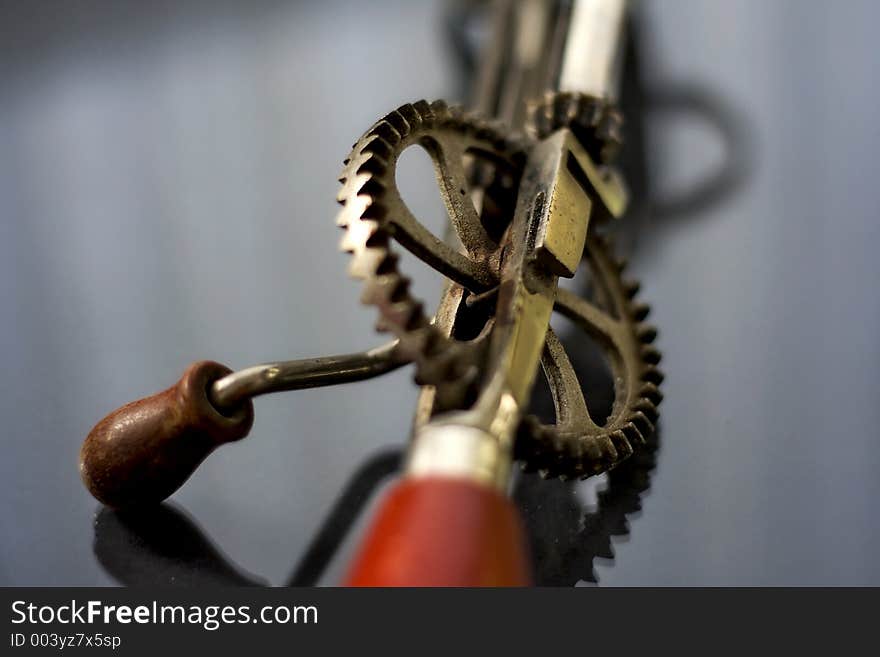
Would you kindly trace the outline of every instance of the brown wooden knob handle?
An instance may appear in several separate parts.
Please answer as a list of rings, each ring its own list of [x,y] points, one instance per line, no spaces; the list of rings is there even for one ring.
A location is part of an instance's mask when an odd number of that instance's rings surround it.
[[[106,505],[118,508],[159,503],[179,488],[210,453],[221,444],[241,439],[248,434],[254,419],[253,404],[248,401],[229,411],[220,412],[210,401],[208,390],[212,383],[232,372],[229,368],[213,361],[201,361],[190,365],[176,384],[163,392],[125,405],[101,420],[90,432],[80,451],[80,472],[83,481],[93,496]]]

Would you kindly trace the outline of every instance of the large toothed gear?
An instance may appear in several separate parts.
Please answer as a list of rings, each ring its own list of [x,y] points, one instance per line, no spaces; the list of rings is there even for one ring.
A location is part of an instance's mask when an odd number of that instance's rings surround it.
[[[487,330],[463,340],[441,331],[410,291],[410,280],[398,270],[398,257],[391,249],[394,240],[449,279],[458,299],[490,299],[498,286],[504,228],[511,219],[518,181],[531,143],[509,139],[504,130],[439,103],[419,102],[402,106],[375,124],[355,145],[341,176],[339,225],[346,231],[340,247],[352,255],[350,274],[363,281],[362,301],[379,309],[378,330],[392,333],[400,340],[399,352],[416,363],[416,383],[436,387],[435,409],[458,408],[476,388],[486,355]],[[622,265],[610,256],[610,247],[600,235],[590,232],[584,254],[595,297],[589,301],[560,289],[554,309],[569,317],[602,347],[615,374],[615,402],[610,418],[599,426],[590,417],[578,380],[559,340],[549,331],[542,365],[557,407],[557,422],[549,426],[527,416],[517,446],[517,455],[529,469],[537,469],[547,476],[586,476],[613,468],[633,451],[653,429],[660,400],[659,352],[650,345],[657,331],[642,323],[649,309],[633,301],[638,286],[621,280]],[[396,185],[395,174],[400,154],[413,144],[423,147],[433,160],[439,186],[459,248],[455,248],[431,233],[407,208]],[[476,210],[472,193],[476,188],[482,212]]]
[[[613,104],[586,94],[570,92],[548,92],[541,100],[529,106],[527,129],[528,134],[537,139],[542,139],[562,128],[570,128],[576,135],[593,158],[604,163],[612,162],[622,144],[622,133],[623,117]]]
[[[542,367],[550,388],[556,413],[555,424],[543,424],[534,416],[525,417],[523,424],[524,436],[517,442],[517,456],[528,470],[536,470],[545,476],[566,478],[585,477],[610,470],[632,454],[653,432],[659,416],[657,408],[663,398],[659,388],[664,376],[657,366],[662,355],[653,345],[658,330],[645,322],[650,308],[633,300],[639,289],[638,283],[620,278],[626,263],[611,256],[612,248],[603,237],[591,232],[586,245],[584,257],[590,272],[592,299],[588,300],[562,288],[558,292],[555,310],[568,318],[591,339],[597,343],[607,358],[614,384],[614,401],[608,418],[598,423],[592,418],[578,378],[561,343],[552,331],[548,333],[542,358]]]
[[[476,380],[480,369],[473,366],[483,341],[462,342],[444,335],[432,322],[421,301],[410,295],[410,280],[397,269],[398,257],[390,248],[393,239],[455,283],[475,293],[484,292],[498,285],[498,246],[489,235],[471,201],[468,168],[489,162],[498,178],[507,177],[511,187],[525,157],[520,145],[508,139],[502,131],[468,116],[440,101],[430,104],[422,101],[402,106],[376,123],[355,145],[340,178],[343,185],[337,198],[343,207],[336,222],[346,230],[340,247],[353,255],[349,273],[364,281],[362,301],[379,309],[378,331],[393,333],[400,341],[399,352],[415,362],[417,383],[438,386],[446,396],[460,398]],[[462,248],[457,250],[429,231],[406,207],[394,179],[401,152],[412,145],[421,145],[433,160],[440,189],[453,228]]]

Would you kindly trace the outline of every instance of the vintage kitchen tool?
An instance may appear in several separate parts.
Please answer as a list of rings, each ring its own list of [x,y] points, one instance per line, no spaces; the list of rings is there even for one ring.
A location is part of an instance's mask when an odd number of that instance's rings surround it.
[[[661,397],[655,329],[644,323],[649,308],[635,299],[639,285],[622,277],[624,263],[614,257],[608,234],[627,207],[627,191],[613,163],[621,139],[622,119],[614,106],[625,8],[623,0],[496,2],[493,8],[494,38],[482,65],[474,114],[437,102],[408,103],[382,118],[355,144],[342,172],[338,223],[344,231],[341,247],[351,255],[350,273],[362,282],[362,301],[378,310],[378,330],[393,335],[394,341],[365,353],[262,365],[234,372],[212,361],[192,364],[173,388],[116,410],[95,427],[82,447],[80,468],[84,482],[96,498],[115,508],[157,503],[175,491],[216,446],[245,437],[253,421],[252,397],[270,392],[334,384],[374,377],[411,362],[420,393],[404,475],[383,500],[345,582],[352,585],[527,585],[530,567],[516,510],[507,496],[513,460],[546,476],[583,477],[610,470],[640,447],[653,430]],[[549,325],[553,311],[564,315],[605,353],[613,375],[615,398],[608,417],[593,416],[565,349]],[[448,235],[434,235],[408,209],[396,185],[400,154],[410,147],[424,148],[432,160],[449,219]],[[447,278],[437,312],[426,311],[398,264],[400,246]],[[556,420],[549,425],[528,414],[529,401],[540,370],[555,401]],[[574,277],[584,296],[558,282]]]

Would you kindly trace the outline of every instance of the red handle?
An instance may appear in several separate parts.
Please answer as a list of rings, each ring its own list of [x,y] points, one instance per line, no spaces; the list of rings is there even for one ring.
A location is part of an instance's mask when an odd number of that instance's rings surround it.
[[[464,479],[433,477],[404,480],[396,484],[383,501],[345,582],[349,586],[455,586],[466,587],[527,586],[531,582],[524,534],[517,511],[510,500],[492,488]]]

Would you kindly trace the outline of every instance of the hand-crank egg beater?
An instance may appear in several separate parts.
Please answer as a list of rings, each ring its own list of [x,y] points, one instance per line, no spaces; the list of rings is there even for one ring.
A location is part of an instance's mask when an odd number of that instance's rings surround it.
[[[217,446],[246,437],[254,420],[252,398],[261,394],[363,380],[411,364],[420,390],[404,474],[384,499],[345,582],[354,585],[527,585],[530,570],[517,513],[507,496],[513,461],[549,477],[585,477],[611,469],[637,450],[654,428],[661,396],[655,329],[644,323],[649,308],[635,299],[639,284],[622,278],[624,263],[615,257],[607,233],[625,213],[628,193],[614,163],[622,132],[622,118],[615,105],[626,4],[623,0],[526,1],[496,3],[492,15],[494,36],[483,58],[473,114],[437,101],[406,104],[379,120],[360,138],[345,161],[339,195],[343,250],[351,254],[350,274],[362,284],[362,301],[378,311],[378,331],[391,334],[393,341],[364,353],[264,364],[234,372],[215,362],[194,362],[172,388],[114,411],[92,430],[81,449],[82,480],[98,500],[115,507],[155,504],[172,494]],[[554,312],[564,315],[605,353],[613,374],[615,399],[609,416],[601,422],[591,416],[578,376],[549,322]],[[432,160],[450,224],[446,235],[434,235],[406,206],[395,181],[400,155],[411,146],[423,148]],[[447,279],[440,300],[433,313],[411,292],[409,280],[399,266],[398,249],[404,248]],[[540,371],[553,396],[556,418],[549,425],[529,414],[528,403]],[[584,297],[557,283],[576,276],[585,278]]]

